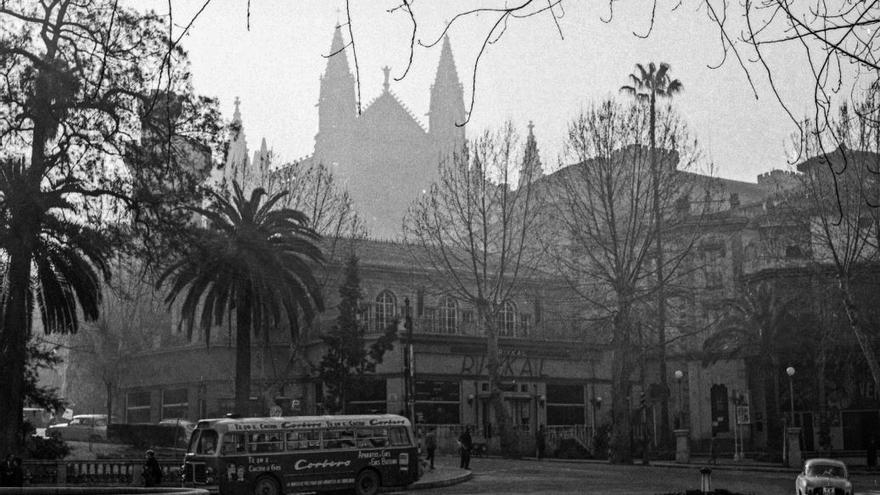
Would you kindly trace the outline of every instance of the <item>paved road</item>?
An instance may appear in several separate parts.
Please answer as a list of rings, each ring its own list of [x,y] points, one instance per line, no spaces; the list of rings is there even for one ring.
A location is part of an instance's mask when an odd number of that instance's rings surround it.
[[[682,492],[688,489],[699,489],[700,478],[698,467],[684,468],[670,468],[547,461],[539,462],[532,460],[474,459],[471,464],[474,474],[473,479],[465,483],[448,487],[410,492],[418,495],[487,494],[493,493],[504,494],[602,494],[655,495],[673,492]],[[766,495],[791,495],[794,491],[794,476],[788,473],[746,472],[714,470],[712,474],[712,487],[745,494]],[[857,493],[875,489],[880,495],[880,475],[870,476],[855,476],[853,480]],[[447,458],[443,462],[453,463],[455,459]]]

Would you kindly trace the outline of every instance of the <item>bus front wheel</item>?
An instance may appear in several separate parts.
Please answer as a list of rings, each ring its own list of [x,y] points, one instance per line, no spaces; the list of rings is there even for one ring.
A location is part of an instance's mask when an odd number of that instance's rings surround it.
[[[367,469],[360,472],[357,477],[355,484],[355,491],[357,495],[374,495],[378,493],[380,484],[380,479],[378,474],[374,471],[370,469]]]
[[[254,495],[281,495],[281,490],[277,480],[269,476],[265,476],[258,478],[254,486]]]

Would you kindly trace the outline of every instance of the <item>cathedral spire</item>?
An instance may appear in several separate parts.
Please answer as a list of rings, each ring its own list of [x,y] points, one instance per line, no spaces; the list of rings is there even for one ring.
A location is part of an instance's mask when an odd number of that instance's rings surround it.
[[[519,188],[526,186],[543,176],[543,169],[533,130],[534,126],[533,122],[529,120],[528,128],[529,132],[527,138],[523,155],[523,162],[520,169],[519,180]]]
[[[315,154],[317,159],[329,163],[334,160],[330,156],[335,156],[342,152],[355,124],[357,106],[355,96],[355,82],[348,63],[346,53],[346,45],[343,39],[341,27],[337,24],[334,30],[325,72],[321,79],[318,107],[319,112],[319,129],[316,138]]]
[[[438,67],[434,83],[431,88],[429,122],[429,131],[440,151],[444,154],[459,149],[464,145],[465,135],[463,124],[466,118],[464,102],[463,89],[456,70],[449,37],[444,35]]]

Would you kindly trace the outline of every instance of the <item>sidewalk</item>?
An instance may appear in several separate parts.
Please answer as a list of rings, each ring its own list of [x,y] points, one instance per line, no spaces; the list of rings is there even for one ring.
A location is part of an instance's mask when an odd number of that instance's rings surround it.
[[[651,460],[649,466],[670,468],[691,469],[707,467],[713,470],[745,471],[760,472],[774,472],[795,474],[799,473],[801,469],[788,467],[777,463],[761,462],[750,459],[739,461],[727,458],[718,458],[715,464],[710,463],[708,457],[692,457],[689,463],[679,463],[669,460]],[[573,463],[608,464],[608,460],[586,459],[568,459],[544,458],[543,461]],[[861,475],[875,474],[880,475],[880,470],[868,471],[865,465],[848,465],[849,473]],[[643,466],[640,458],[634,460],[633,466]],[[525,457],[522,459],[536,460],[536,457]]]
[[[406,487],[405,491],[422,489],[437,488],[449,486],[461,483],[471,479],[473,475],[471,471],[450,466],[444,466],[436,465],[434,470],[425,471],[420,479],[415,483]],[[383,492],[403,493],[404,491],[397,488],[392,489],[382,489]]]

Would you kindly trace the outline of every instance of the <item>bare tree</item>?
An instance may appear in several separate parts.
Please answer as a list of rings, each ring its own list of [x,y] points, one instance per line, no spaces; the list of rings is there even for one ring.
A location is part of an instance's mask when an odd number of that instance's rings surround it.
[[[833,152],[823,152],[823,142],[828,136],[809,122],[804,126],[809,132],[795,142],[796,148],[807,150],[811,157],[798,165],[800,172],[800,188],[790,200],[807,212],[813,260],[821,265],[832,267],[841,300],[853,334],[866,360],[875,383],[880,387],[880,368],[873,343],[854,290],[854,278],[864,269],[880,262],[877,240],[879,235],[880,215],[876,206],[880,203],[880,178],[878,166],[880,162],[880,133],[872,121],[872,114],[863,107],[852,113],[847,105],[843,105],[833,120],[835,140],[841,144]],[[864,105],[875,108],[870,101]]]
[[[608,99],[590,107],[570,123],[565,152],[570,165],[547,178],[542,195],[555,197],[547,211],[551,213],[544,225],[545,244],[559,274],[584,301],[586,317],[609,326],[612,351],[612,462],[632,462],[630,410],[632,376],[635,369],[642,322],[640,317],[650,297],[656,295],[655,268],[651,263],[657,234],[654,221],[654,181],[658,184],[658,201],[666,229],[676,232],[676,239],[666,247],[666,277],[672,277],[689,253],[699,233],[698,225],[690,215],[674,217],[675,206],[695,188],[686,175],[677,172],[693,165],[696,156],[685,127],[675,114],[667,109],[657,115],[657,168],[652,180],[649,117],[635,104],[626,105]]]
[[[432,281],[455,297],[476,309],[476,326],[487,338],[487,365],[491,403],[499,430],[502,451],[506,454],[514,454],[516,437],[511,425],[511,418],[503,403],[500,382],[502,373],[499,346],[499,312],[520,287],[524,277],[538,263],[538,252],[529,246],[540,208],[538,198],[531,186],[512,190],[511,185],[517,172],[529,174],[538,167],[524,166],[523,159],[536,159],[535,155],[523,152],[512,124],[508,123],[497,131],[484,133],[440,165],[438,182],[433,184],[429,192],[414,203],[404,221],[404,239],[418,249],[418,256],[436,275]],[[531,178],[522,177],[519,183],[528,184]]]

